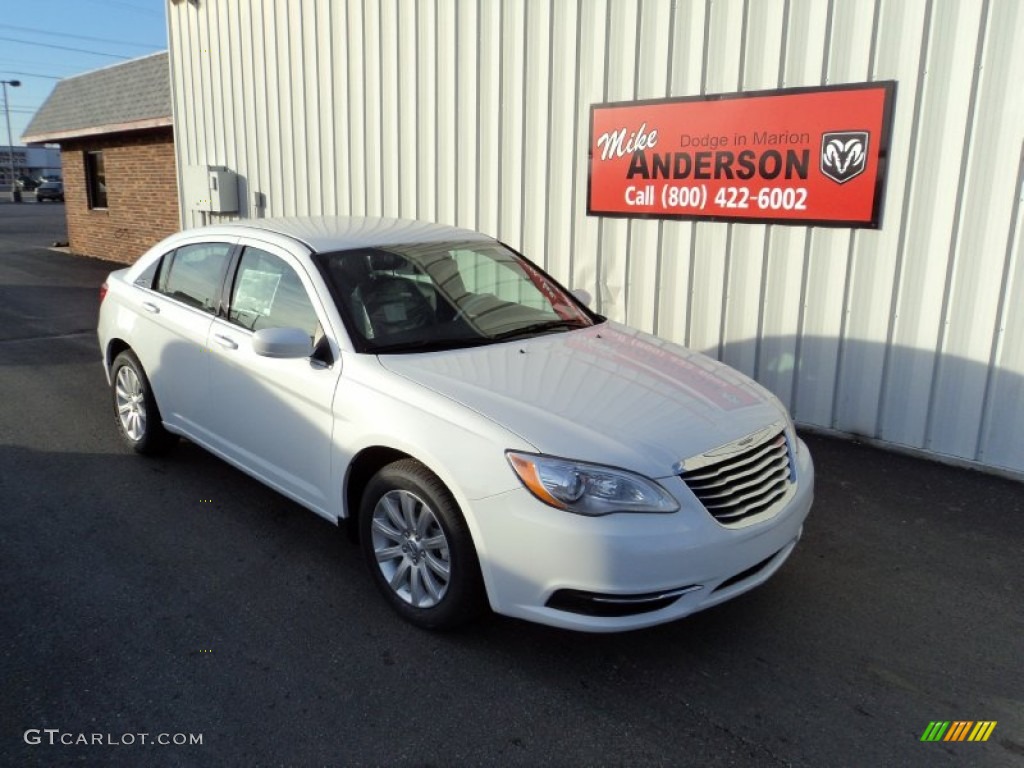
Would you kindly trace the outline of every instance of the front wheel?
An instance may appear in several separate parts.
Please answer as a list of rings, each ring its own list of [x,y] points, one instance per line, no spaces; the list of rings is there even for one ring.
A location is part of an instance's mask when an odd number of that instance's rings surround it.
[[[386,466],[370,480],[362,499],[359,522],[361,547],[374,581],[396,611],[412,624],[429,629],[449,629],[465,623],[479,615],[485,603],[478,559],[467,525],[451,493],[438,478],[419,462],[407,458]]]
[[[112,366],[112,394],[116,421],[121,438],[130,449],[141,454],[156,454],[166,451],[177,439],[165,429],[147,377],[140,362],[133,352],[125,350],[116,357]]]

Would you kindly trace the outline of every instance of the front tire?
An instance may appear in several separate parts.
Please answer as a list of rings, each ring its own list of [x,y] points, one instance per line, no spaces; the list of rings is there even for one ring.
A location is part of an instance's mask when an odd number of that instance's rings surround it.
[[[369,481],[363,496],[359,516],[360,544],[374,582],[394,609],[406,620],[422,628],[439,630],[457,627],[477,617],[486,603],[477,555],[467,525],[451,493],[437,477],[416,460],[405,459],[386,466]]]
[[[119,433],[125,445],[136,453],[151,455],[166,452],[177,439],[165,429],[150,384],[142,366],[135,354],[126,349],[115,358],[111,371],[114,413]]]

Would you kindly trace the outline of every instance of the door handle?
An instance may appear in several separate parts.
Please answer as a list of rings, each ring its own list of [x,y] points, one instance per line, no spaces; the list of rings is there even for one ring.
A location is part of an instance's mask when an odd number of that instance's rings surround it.
[[[226,349],[233,350],[238,348],[238,344],[233,340],[226,336],[218,334],[214,334],[213,339],[218,345]]]
[[[151,302],[146,301],[142,302],[142,307],[148,312],[156,314],[160,312],[160,308],[155,304]]]

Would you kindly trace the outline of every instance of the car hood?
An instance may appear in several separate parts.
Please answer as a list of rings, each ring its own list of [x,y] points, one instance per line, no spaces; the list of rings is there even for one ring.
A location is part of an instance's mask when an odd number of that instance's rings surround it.
[[[772,423],[786,422],[779,402],[765,389],[738,372],[703,355],[644,333],[610,322],[591,328],[480,347],[432,353],[380,356],[381,364],[388,370],[459,403],[500,424],[545,454],[618,466],[654,477],[669,476],[677,462],[741,438]]]

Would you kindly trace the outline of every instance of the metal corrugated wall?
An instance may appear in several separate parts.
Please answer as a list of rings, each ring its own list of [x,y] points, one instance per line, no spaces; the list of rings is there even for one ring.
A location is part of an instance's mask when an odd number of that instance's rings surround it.
[[[245,213],[256,191],[266,196],[266,215],[329,213],[415,217],[475,228],[498,236],[544,264],[559,280],[594,292],[600,312],[717,356],[759,379],[789,404],[797,421],[1019,473],[1024,472],[1024,224],[1021,209],[1024,138],[1024,3],[1010,0],[314,0],[204,0],[168,6],[179,164],[221,164],[239,172]],[[585,215],[589,107],[591,103],[889,79],[898,81],[883,226],[876,230],[592,218]],[[199,225],[198,213],[183,213],[185,226]]]

